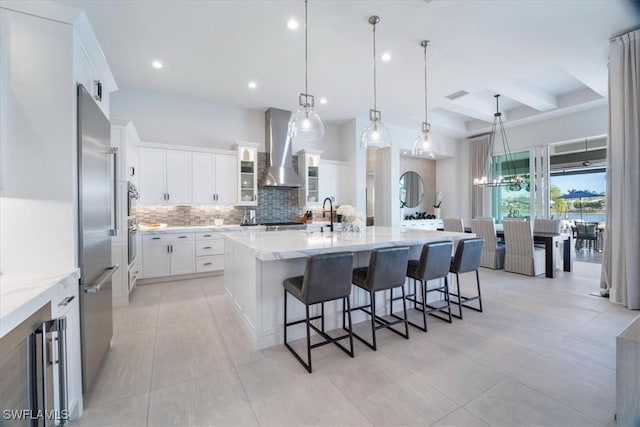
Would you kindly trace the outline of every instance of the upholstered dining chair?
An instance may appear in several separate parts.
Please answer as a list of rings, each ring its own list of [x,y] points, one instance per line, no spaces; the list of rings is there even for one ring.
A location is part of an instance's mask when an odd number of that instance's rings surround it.
[[[532,223],[528,221],[513,221],[505,220],[503,224],[505,239],[505,258],[504,267],[505,271],[517,273],[532,276],[544,274],[545,270],[545,250],[534,246]]]
[[[559,234],[562,232],[563,220],[557,219],[548,219],[536,218],[534,221],[533,230],[534,234],[539,233],[550,233]],[[556,269],[561,269],[562,263],[563,249],[564,241],[557,241],[554,250],[554,255],[556,259]],[[544,243],[534,244],[536,247],[545,248]]]
[[[465,231],[464,229],[463,220],[460,218],[447,218],[443,219],[443,225],[444,231],[457,232],[463,233]]]
[[[483,238],[485,242],[482,255],[481,264],[482,267],[493,269],[502,269],[504,265],[505,250],[505,246],[497,240],[495,224],[494,218],[476,218],[471,220],[471,227],[472,233],[475,233],[477,237]]]

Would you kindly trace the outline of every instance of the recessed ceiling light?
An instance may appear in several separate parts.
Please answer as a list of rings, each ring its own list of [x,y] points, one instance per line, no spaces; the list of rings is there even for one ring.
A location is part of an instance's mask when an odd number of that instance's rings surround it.
[[[297,29],[299,25],[297,21],[295,19],[291,18],[287,23],[287,27],[291,30],[295,30]]]
[[[391,59],[391,55],[387,52],[386,52],[382,54],[381,59],[384,61],[389,61]]]
[[[248,86],[250,89],[254,89],[258,86],[257,85],[254,81],[250,81],[248,84]]]
[[[163,66],[162,62],[158,61],[159,60],[154,60],[152,63],[153,68],[158,69],[162,69],[163,67]]]
[[[319,102],[321,103],[319,104],[325,105],[323,104],[327,104],[327,99],[323,97],[324,98],[320,98]]]

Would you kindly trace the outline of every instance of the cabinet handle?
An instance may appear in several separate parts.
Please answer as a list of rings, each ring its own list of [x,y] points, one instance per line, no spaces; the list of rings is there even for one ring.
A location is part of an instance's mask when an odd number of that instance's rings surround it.
[[[95,93],[94,95],[94,99],[100,102],[102,101],[102,84],[100,80],[94,80],[94,89]]]
[[[189,236],[180,236],[177,238],[184,239],[182,238],[186,238]]]
[[[253,199],[255,202],[257,200],[257,196],[258,195],[254,194]]]
[[[205,266],[213,265],[212,264],[211,262],[207,262],[207,263],[202,264]]]
[[[207,235],[203,235],[203,237],[212,237],[212,235],[208,234]]]
[[[204,247],[202,248],[204,249],[212,249],[212,247],[208,246]]]
[[[62,307],[66,306],[72,301],[75,299],[75,296],[71,296],[62,300],[58,305],[58,307]]]
[[[152,237],[151,240],[159,240],[162,238],[158,237]]]
[[[170,198],[170,193],[167,193],[167,200],[171,199]]]

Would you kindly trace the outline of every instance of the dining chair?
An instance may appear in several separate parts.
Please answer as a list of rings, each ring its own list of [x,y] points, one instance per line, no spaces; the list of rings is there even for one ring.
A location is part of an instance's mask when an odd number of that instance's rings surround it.
[[[443,227],[444,231],[457,232],[463,233],[465,231],[464,229],[463,220],[460,218],[447,218],[443,219]]]
[[[577,229],[576,246],[580,249],[584,249],[588,243],[588,250],[594,249],[597,250],[597,224],[591,223],[582,223],[577,225]]]
[[[482,267],[493,269],[501,269],[504,267],[505,249],[504,244],[498,242],[494,218],[476,218],[471,220],[471,227],[472,233],[475,233],[477,237],[483,238],[485,243],[483,249],[481,263]]]
[[[539,233],[549,233],[558,234],[562,233],[563,224],[563,220],[557,219],[551,219],[535,218],[533,229],[534,234]],[[562,264],[564,241],[555,241],[554,256],[556,259],[556,269],[561,269]],[[534,244],[535,246],[541,248],[545,248],[544,243]]]
[[[545,250],[534,246],[532,222],[526,221],[511,221],[505,220],[503,224],[504,228],[505,242],[505,258],[504,267],[505,271],[517,273],[532,276],[536,276],[545,273]]]

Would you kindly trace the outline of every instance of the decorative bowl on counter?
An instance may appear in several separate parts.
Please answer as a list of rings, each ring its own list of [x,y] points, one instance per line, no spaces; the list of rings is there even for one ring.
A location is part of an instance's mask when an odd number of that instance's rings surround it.
[[[215,226],[222,226],[224,223],[224,219],[220,218],[216,218],[215,220],[214,218],[214,222]]]

